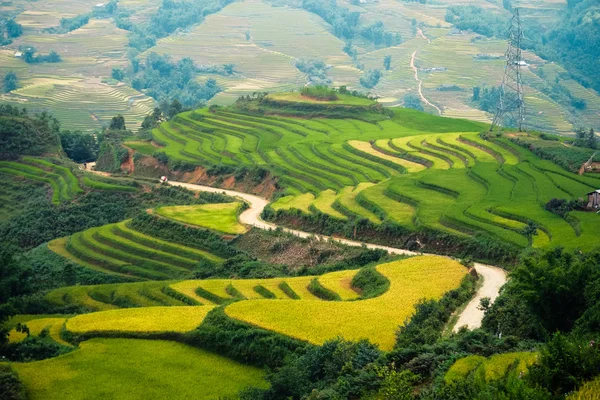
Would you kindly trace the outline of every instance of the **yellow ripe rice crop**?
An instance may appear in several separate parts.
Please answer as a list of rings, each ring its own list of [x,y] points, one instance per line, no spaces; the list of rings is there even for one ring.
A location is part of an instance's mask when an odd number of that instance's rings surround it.
[[[180,306],[178,307],[158,307],[134,308],[104,311],[81,315],[68,320],[66,326],[67,330],[74,333],[105,332],[112,331],[135,332],[187,332],[199,326],[207,314],[214,307],[210,306]]]
[[[568,396],[566,400],[597,400],[600,392],[600,377],[597,378],[584,384],[578,391]]]
[[[445,374],[444,379],[447,384],[464,379],[481,364],[486,361],[486,358],[482,356],[472,355],[457,360]]]
[[[221,232],[229,234],[241,234],[247,231],[243,224],[238,222],[238,213],[242,205],[239,201],[234,203],[210,204],[183,206],[161,207],[156,210],[157,214],[183,223],[194,225]]]
[[[421,298],[439,298],[446,292],[458,287],[466,272],[466,268],[456,261],[436,256],[424,256],[378,265],[377,270],[391,281],[389,290],[380,297],[361,301],[341,302],[275,300],[262,300],[237,302],[226,307],[225,311],[231,317],[290,336],[318,344],[339,336],[349,340],[367,338],[384,350],[389,350],[393,347],[396,329],[408,319],[414,311],[414,306]]]
[[[318,282],[324,287],[338,294],[342,300],[350,300],[358,298],[361,295],[352,288],[352,279],[357,271],[355,270],[346,270],[344,271],[339,271],[326,274],[318,278]]]
[[[424,170],[425,168],[423,165],[410,161],[381,152],[373,148],[369,142],[365,142],[356,140],[349,140],[348,144],[358,150],[371,155],[391,162],[399,165],[406,168],[407,172],[412,173],[418,172]]]
[[[253,289],[258,285],[260,285],[267,289],[275,295],[277,299],[290,299],[279,287],[280,283],[285,282],[292,288],[301,299],[317,300],[318,298],[308,291],[307,286],[314,277],[312,276],[306,276],[304,277],[261,279],[249,279],[229,280],[225,279],[203,280],[191,280],[174,283],[170,287],[204,304],[212,304],[211,301],[200,296],[196,293],[196,288],[201,288],[212,293],[217,296],[227,299],[233,297],[225,290],[230,284],[248,300],[262,299],[263,297]],[[357,271],[342,271],[351,277]],[[320,280],[330,274],[326,274],[318,280]]]
[[[39,336],[43,330],[47,329],[50,337],[55,341],[64,345],[68,345],[70,344],[61,339],[60,334],[62,327],[66,320],[66,318],[41,318],[31,320],[23,323],[29,328],[30,336]],[[9,332],[9,342],[18,342],[23,340],[28,336],[24,333],[18,332],[14,329]]]

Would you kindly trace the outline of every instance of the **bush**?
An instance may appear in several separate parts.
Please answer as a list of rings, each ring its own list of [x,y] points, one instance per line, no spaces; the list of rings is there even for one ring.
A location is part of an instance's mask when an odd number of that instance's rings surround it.
[[[361,298],[365,299],[379,296],[386,292],[389,288],[390,282],[387,278],[377,271],[375,267],[366,267],[359,270],[352,280],[352,287],[360,290]]]
[[[24,387],[18,376],[12,369],[9,365],[0,365],[0,397],[4,400],[26,400],[27,398]]]
[[[318,280],[318,278],[313,278],[310,282],[307,288],[311,293],[317,297],[327,301],[337,301],[341,300],[340,296],[336,293],[322,286]]]
[[[323,101],[333,101],[338,100],[338,97],[336,91],[327,87],[323,85],[319,85],[315,86],[306,86],[301,89],[301,94],[304,96]]]

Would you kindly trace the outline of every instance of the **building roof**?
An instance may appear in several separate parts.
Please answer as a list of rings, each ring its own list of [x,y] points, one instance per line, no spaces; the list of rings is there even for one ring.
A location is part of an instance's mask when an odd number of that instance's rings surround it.
[[[591,195],[595,193],[596,193],[600,194],[600,189],[587,193],[587,195]]]

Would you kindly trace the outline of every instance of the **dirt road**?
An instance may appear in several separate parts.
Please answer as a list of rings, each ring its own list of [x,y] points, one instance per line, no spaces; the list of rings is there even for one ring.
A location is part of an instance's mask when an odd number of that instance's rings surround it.
[[[500,268],[477,263],[473,266],[483,280],[482,286],[460,315],[454,330],[466,325],[471,330],[479,327],[483,318],[483,311],[477,308],[482,297],[489,297],[493,302],[497,297],[500,289],[507,280],[505,271]],[[238,198],[248,203],[249,208],[240,215],[240,221],[245,224],[266,230],[279,228],[277,225],[263,221],[260,216],[265,207],[269,204],[268,200],[257,196],[240,192],[193,184],[171,181],[170,185],[182,187],[195,191],[202,191],[216,193],[221,193]],[[391,254],[404,255],[429,255],[391,247],[335,238],[339,242],[351,246],[365,246],[370,249],[382,249],[387,251]],[[332,239],[331,237],[313,234],[306,232],[281,227],[282,230],[303,238],[314,237],[325,239]]]

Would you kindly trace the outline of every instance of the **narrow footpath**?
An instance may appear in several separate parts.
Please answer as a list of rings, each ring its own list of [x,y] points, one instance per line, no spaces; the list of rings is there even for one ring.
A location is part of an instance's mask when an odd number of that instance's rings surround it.
[[[186,188],[190,190],[217,193],[223,193],[229,196],[239,198],[246,202],[250,206],[240,216],[240,222],[248,225],[267,230],[279,228],[286,232],[302,238],[315,237],[323,239],[331,239],[346,245],[358,247],[365,246],[370,249],[381,249],[396,255],[433,255],[431,254],[419,253],[397,248],[326,236],[290,229],[266,222],[261,219],[262,210],[270,203],[266,199],[253,195],[235,191],[188,183],[169,181],[171,185]],[[460,315],[454,328],[456,332],[460,327],[465,326],[469,329],[474,329],[480,327],[484,314],[478,307],[482,298],[489,297],[492,303],[498,297],[500,288],[507,282],[507,272],[500,268],[475,262],[474,267],[478,274],[484,281],[474,297],[467,305]]]

